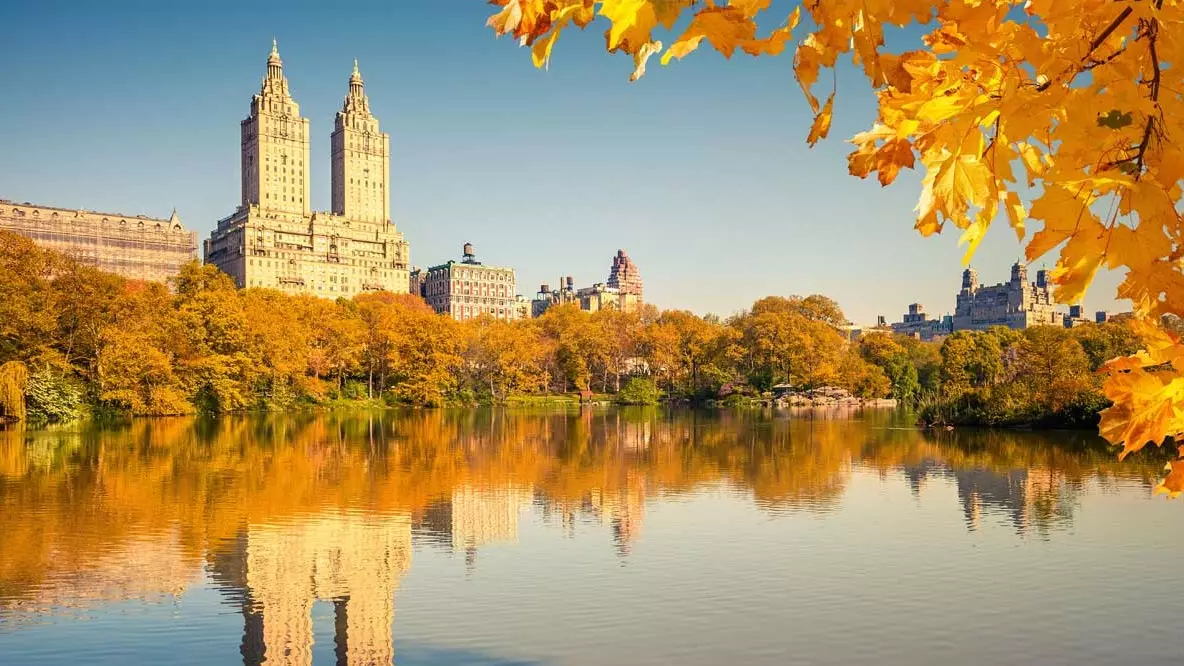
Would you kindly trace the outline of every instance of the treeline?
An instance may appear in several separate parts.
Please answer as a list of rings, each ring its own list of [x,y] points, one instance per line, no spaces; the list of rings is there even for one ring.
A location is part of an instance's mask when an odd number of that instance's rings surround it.
[[[835,385],[863,398],[894,397],[902,401],[956,406],[965,414],[977,409],[1012,410],[1021,403],[1056,409],[1098,392],[1095,371],[1104,359],[1132,350],[1135,342],[1125,327],[1113,323],[1067,330],[1055,328],[954,334],[941,345],[876,331],[849,341],[841,308],[826,296],[766,297],[728,320],[673,310],[583,312],[572,306],[553,307],[541,318],[510,323],[484,318],[461,322],[436,314],[419,297],[379,292],[334,301],[261,289],[239,290],[215,267],[191,263],[183,268],[170,290],[163,285],[125,280],[39,248],[23,237],[0,232],[0,415],[18,416],[22,396],[31,420],[68,420],[81,412],[149,415],[277,409],[347,400],[430,406],[500,402],[582,392],[613,394],[623,403],[651,403],[662,397],[679,400],[759,398],[785,382],[799,389]],[[934,421],[949,421],[953,413],[932,413]]]
[[[1105,375],[1100,371],[1107,360],[1136,352],[1141,346],[1139,339],[1128,326],[1118,320],[1099,324],[1087,324],[1069,329],[1051,326],[1041,326],[1019,331],[998,327],[985,331],[959,331],[946,338],[940,346],[939,390],[925,396],[921,403],[920,418],[929,424],[1016,425],[1092,427],[1098,423],[1098,413],[1110,405],[1100,389]]]
[[[572,306],[551,308],[542,318],[514,323],[483,319],[460,322],[435,314],[419,297],[378,293],[333,301],[263,289],[238,290],[218,269],[193,263],[184,267],[169,291],[164,285],[131,281],[79,264],[12,234],[0,234],[0,365],[13,360],[28,370],[23,390],[32,418],[62,421],[78,411],[166,414],[273,409],[344,399],[363,399],[427,406],[505,401],[516,396],[565,394],[581,391],[624,394],[626,401],[651,402],[660,394],[676,398],[716,397],[725,385],[753,394],[785,381],[801,387],[836,384],[868,398],[886,395],[893,389],[887,375],[839,330],[846,319],[836,303],[822,296],[761,299],[748,311],[724,321],[683,311],[583,312]]]

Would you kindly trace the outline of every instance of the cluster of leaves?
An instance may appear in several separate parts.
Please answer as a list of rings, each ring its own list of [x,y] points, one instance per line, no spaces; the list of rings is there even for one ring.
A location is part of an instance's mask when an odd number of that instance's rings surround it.
[[[786,380],[797,385],[840,384],[874,398],[888,391],[888,381],[838,333],[844,315],[832,300],[819,296],[763,299],[727,322],[682,311],[584,312],[572,305],[553,307],[540,319],[512,322],[483,318],[460,322],[436,314],[417,296],[377,293],[333,301],[263,289],[238,290],[218,269],[193,263],[183,267],[171,292],[161,284],[133,282],[73,262],[9,233],[0,235],[0,361],[18,361],[34,369],[27,396],[47,418],[58,419],[78,407],[77,384],[85,388],[85,397],[95,408],[143,414],[177,414],[201,410],[224,412],[360,397],[420,405],[439,405],[476,400],[501,401],[511,396],[590,390],[615,393],[630,376],[648,375],[671,396],[714,396],[724,383],[747,382],[763,388]]]
[[[1184,228],[1180,214],[1184,168],[1184,98],[1178,64],[1184,60],[1184,4],[1175,1],[1051,0],[832,0],[803,4],[765,38],[757,38],[758,15],[770,7],[770,0],[492,0],[502,8],[488,23],[499,34],[511,34],[533,48],[536,65],[545,65],[558,34],[571,23],[583,27],[599,16],[608,21],[607,48],[634,56],[634,81],[644,73],[645,59],[662,49],[654,31],[687,20],[686,28],[662,56],[664,64],[691,51],[705,40],[727,57],[738,48],[755,55],[780,53],[804,10],[810,30],[796,42],[794,69],[815,117],[807,140],[812,144],[828,135],[835,98],[834,89],[822,104],[815,92],[821,71],[848,53],[877,94],[879,111],[873,128],[854,137],[848,170],[859,178],[875,173],[883,186],[893,182],[901,168],[925,169],[915,227],[927,236],[952,223],[961,230],[968,260],[997,216],[1004,215],[1033,260],[1060,249],[1051,277],[1058,302],[1078,303],[1101,266],[1126,272],[1117,296],[1128,300],[1155,348],[1117,360],[1108,368],[1107,394],[1115,403],[1103,416],[1101,433],[1128,452],[1184,434],[1184,344],[1177,335],[1162,332],[1162,315],[1184,315]],[[922,39],[911,49],[887,49],[886,30],[922,26]],[[1174,494],[1184,490],[1184,459],[1175,465],[1168,485]],[[1026,206],[1020,195],[1034,195]]]

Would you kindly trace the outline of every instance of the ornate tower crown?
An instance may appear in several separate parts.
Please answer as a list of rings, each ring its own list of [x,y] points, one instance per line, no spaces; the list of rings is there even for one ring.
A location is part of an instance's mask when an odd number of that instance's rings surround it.
[[[267,61],[267,71],[261,87],[260,96],[267,97],[277,97],[287,101],[291,99],[286,78],[283,73],[283,64],[279,54],[277,41],[273,38],[272,48]]]
[[[370,116],[370,112],[367,98],[364,91],[364,83],[358,65],[357,59],[353,60],[353,69],[349,81],[349,89],[345,99],[342,112],[348,115],[356,115],[368,118]]]

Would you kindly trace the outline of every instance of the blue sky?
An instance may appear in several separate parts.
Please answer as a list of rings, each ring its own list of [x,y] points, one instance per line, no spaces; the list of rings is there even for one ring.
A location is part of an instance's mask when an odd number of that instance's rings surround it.
[[[520,294],[571,273],[580,285],[605,280],[615,250],[625,248],[641,268],[647,300],[660,306],[729,315],[765,295],[824,293],[838,300],[852,320],[868,324],[879,313],[897,321],[909,302],[920,301],[933,315],[951,311],[962,268],[956,232],[924,240],[911,228],[920,175],[907,171],[888,189],[846,175],[847,138],[875,121],[873,98],[863,78],[845,64],[838,73],[838,101],[831,137],[812,150],[805,143],[811,114],[792,75],[792,57],[724,59],[707,48],[666,68],[653,61],[645,79],[630,85],[631,60],[603,53],[602,23],[559,38],[549,71],[534,70],[527,50],[483,27],[492,8],[479,0],[308,2],[280,3],[10,0],[0,7],[0,24],[21,26],[0,40],[0,199],[164,217],[175,207],[186,224],[203,236],[239,202],[239,126],[263,75],[272,37],[277,38],[292,92],[311,124],[313,208],[329,208],[329,134],[344,95],[353,59],[358,57],[373,110],[391,137],[392,216],[411,244],[412,264],[426,266],[457,256],[464,241],[473,242],[482,261],[516,267]],[[1022,248],[1002,221],[984,240],[974,263],[984,283],[1005,281]],[[1119,277],[1104,274],[1087,295],[1086,309],[1123,309],[1111,300]]]

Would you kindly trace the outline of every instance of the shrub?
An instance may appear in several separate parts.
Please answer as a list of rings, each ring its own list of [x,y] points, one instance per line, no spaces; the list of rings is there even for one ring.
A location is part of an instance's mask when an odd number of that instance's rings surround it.
[[[53,423],[70,421],[79,418],[83,395],[81,387],[71,379],[53,373],[46,368],[30,374],[26,388],[26,397],[29,418],[33,420]]]
[[[616,397],[618,403],[626,405],[657,405],[661,397],[661,393],[654,381],[644,377],[633,377],[628,380]]]

